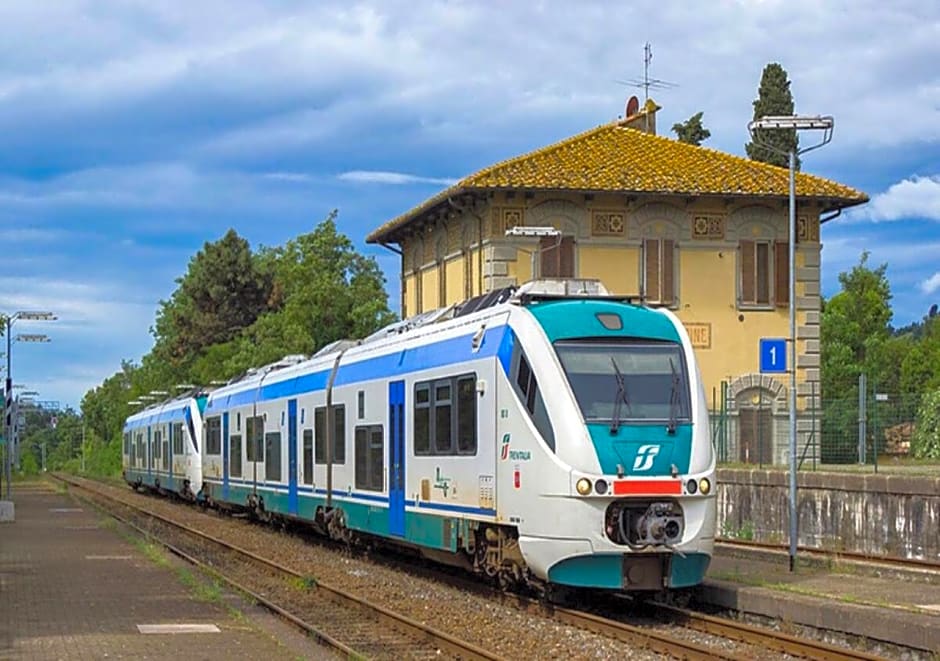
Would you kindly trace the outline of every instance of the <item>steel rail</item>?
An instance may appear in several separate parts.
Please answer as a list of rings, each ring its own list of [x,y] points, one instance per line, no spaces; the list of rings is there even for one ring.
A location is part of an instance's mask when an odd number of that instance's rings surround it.
[[[417,639],[430,641],[456,658],[478,661],[495,661],[503,658],[477,646],[399,614],[327,584],[317,581],[317,590],[323,590],[329,599],[343,606],[358,608],[374,616],[379,621],[385,622]],[[363,658],[362,654],[346,646],[341,642],[255,592],[229,578],[178,548],[110,511],[109,515],[129,525],[146,536],[154,539],[174,553],[211,573],[235,588],[249,595],[267,608],[282,616],[320,640],[354,658]],[[200,539],[213,543],[289,576],[305,580],[309,577],[247,550],[135,505],[125,502],[73,479],[56,474],[54,478],[130,509]]]
[[[913,569],[940,572],[940,561],[934,561],[923,559],[904,558],[893,556],[882,556],[850,551],[831,551],[814,547],[799,546],[797,551],[801,554],[816,558],[844,560],[881,565],[907,570]],[[787,549],[786,545],[766,542],[725,538],[717,538],[716,547],[726,546],[730,548],[745,549],[783,555]]]
[[[804,658],[821,659],[828,661],[881,661],[883,657],[865,652],[851,650],[815,640],[803,638],[725,618],[716,617],[677,607],[663,604],[655,604],[658,610],[667,614],[672,618],[682,620],[684,625],[702,632],[765,647],[772,650]]]

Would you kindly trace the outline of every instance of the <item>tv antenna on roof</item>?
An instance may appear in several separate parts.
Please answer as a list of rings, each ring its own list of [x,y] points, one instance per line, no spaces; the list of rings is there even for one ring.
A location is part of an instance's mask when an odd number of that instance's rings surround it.
[[[655,78],[650,78],[649,73],[649,68],[653,56],[650,42],[646,42],[644,48],[644,76],[642,79],[636,78],[632,78],[625,81],[619,80],[614,82],[633,87],[642,88],[644,91],[644,103],[649,100],[649,89],[672,89],[678,87],[678,84]]]

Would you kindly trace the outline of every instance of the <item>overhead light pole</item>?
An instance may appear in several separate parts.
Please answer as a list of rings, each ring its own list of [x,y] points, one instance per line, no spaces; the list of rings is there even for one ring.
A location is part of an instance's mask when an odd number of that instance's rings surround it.
[[[789,365],[790,385],[789,408],[789,567],[791,573],[795,568],[798,539],[797,473],[796,408],[796,279],[795,248],[797,236],[796,225],[796,203],[795,182],[796,158],[800,155],[819,148],[831,141],[834,124],[833,116],[766,116],[748,123],[748,129],[754,141],[771,150],[789,155],[789,243],[788,247],[789,275],[789,329],[790,356]],[[801,149],[794,147],[788,150],[782,150],[762,139],[762,132],[779,130],[791,131],[810,130],[822,131],[822,139],[812,146]]]
[[[40,311],[18,311],[12,314],[5,315],[3,322],[5,327],[6,345],[5,413],[4,437],[6,446],[4,467],[5,489],[5,496],[8,501],[11,497],[11,473],[13,449],[12,444],[12,438],[13,422],[12,418],[13,396],[13,387],[11,367],[12,333],[13,324],[17,321],[53,321],[58,318],[51,312]],[[49,336],[38,334],[20,334],[15,339],[20,342],[50,342]]]

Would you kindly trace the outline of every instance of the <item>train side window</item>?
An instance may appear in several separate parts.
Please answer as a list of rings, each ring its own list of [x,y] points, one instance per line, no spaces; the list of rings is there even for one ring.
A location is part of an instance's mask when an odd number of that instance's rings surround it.
[[[365,418],[365,391],[361,390],[357,394],[357,418],[361,420]]]
[[[254,417],[246,417],[246,438],[247,460],[253,462],[259,462],[264,461],[264,421],[262,416],[256,416]]]
[[[230,451],[229,460],[229,468],[230,476],[235,477],[242,477],[242,436],[239,434],[229,436]]]
[[[303,483],[308,484],[312,484],[314,475],[313,464],[313,429],[305,429],[303,432]]]
[[[415,383],[414,418],[414,450],[416,455],[475,455],[477,450],[477,427],[476,374],[468,374],[432,381]]]
[[[476,379],[474,375],[458,378],[456,383],[457,397],[456,433],[457,447],[457,453],[461,455],[475,455],[477,450],[477,410]]]
[[[345,464],[345,424],[346,420],[345,405],[333,405],[333,464]],[[315,456],[317,464],[327,464],[326,447],[326,436],[327,424],[326,407],[317,407],[314,412],[315,442]]]
[[[270,432],[265,435],[265,479],[269,481],[281,481],[281,436],[280,432]]]
[[[221,455],[221,417],[217,417],[207,418],[206,423],[206,455]]]
[[[153,455],[155,459],[159,459],[161,455],[161,442],[162,436],[161,432],[158,430],[153,433],[153,445],[154,443]]]
[[[172,428],[173,446],[173,455],[179,455],[183,454],[183,427],[182,423],[175,423]]]
[[[384,487],[384,451],[383,447],[384,433],[382,425],[371,425],[367,426],[357,426],[355,430],[355,484],[357,489],[373,491],[382,491]]]
[[[414,416],[414,451],[416,455],[427,455],[431,453],[430,440],[431,436],[430,421],[431,412],[430,391],[430,382],[416,384],[415,389]]]
[[[555,442],[553,430],[547,412],[535,375],[521,349],[517,348],[513,360],[516,375],[515,388],[522,402],[529,413],[537,429],[550,449],[554,452],[555,448]]]

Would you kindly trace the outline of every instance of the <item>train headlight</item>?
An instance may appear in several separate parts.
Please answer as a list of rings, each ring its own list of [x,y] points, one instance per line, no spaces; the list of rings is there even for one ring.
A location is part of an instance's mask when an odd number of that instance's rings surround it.
[[[688,493],[694,495],[698,490],[698,484],[695,479],[690,479],[687,483],[686,488]]]
[[[591,490],[591,483],[589,479],[585,478],[582,478],[577,481],[576,485],[576,489],[579,494],[583,496],[590,494]]]
[[[608,487],[608,483],[603,479],[599,479],[594,483],[594,488],[597,494],[602,495],[606,494]]]
[[[711,488],[711,484],[709,478],[702,478],[699,482],[699,489],[702,495],[709,495]]]

